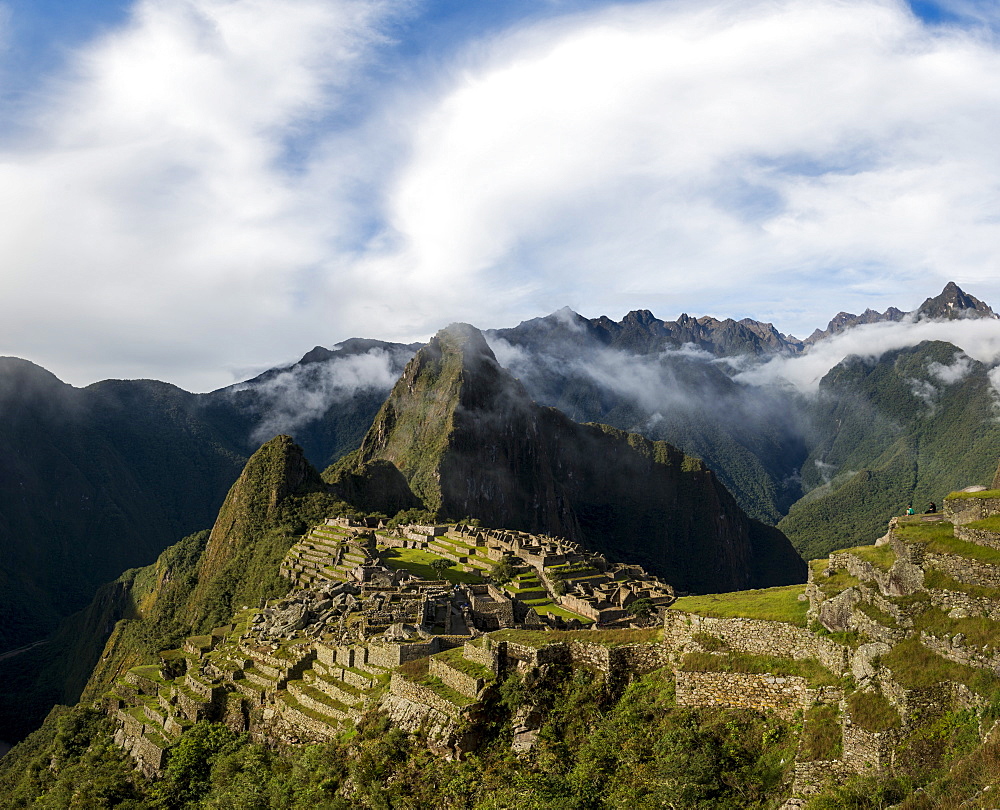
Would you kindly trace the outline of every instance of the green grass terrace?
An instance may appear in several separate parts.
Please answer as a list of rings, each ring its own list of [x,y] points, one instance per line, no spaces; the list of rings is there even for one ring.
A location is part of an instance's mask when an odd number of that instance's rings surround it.
[[[901,522],[897,528],[897,536],[904,542],[923,544],[927,552],[946,555],[958,556],[994,565],[1000,565],[1000,550],[964,541],[954,537],[953,526],[950,522],[926,523]]]
[[[842,550],[884,571],[888,571],[896,560],[897,556],[894,550],[889,544],[879,546],[871,545],[865,545]]]
[[[969,499],[995,499],[1000,498],[1000,489],[987,490],[976,492],[953,492],[946,496],[946,500]]]
[[[692,672],[704,671],[753,674],[769,674],[779,676],[795,676],[804,678],[812,688],[838,685],[842,682],[839,677],[814,659],[796,659],[740,653],[730,653],[722,655],[711,653],[694,652],[686,655],[681,662],[680,670]]]
[[[458,564],[438,555],[419,549],[400,549],[394,548],[383,551],[380,556],[383,563],[390,568],[407,570],[419,577],[428,580],[435,580],[446,579],[453,583],[478,584],[484,582],[483,577],[474,573],[459,570]],[[446,560],[450,567],[439,572],[430,565],[437,560]]]
[[[809,605],[807,600],[799,600],[799,596],[805,593],[805,585],[794,585],[727,593],[680,597],[669,608],[673,610],[718,618],[744,618],[783,622],[803,627],[807,625],[806,615]]]

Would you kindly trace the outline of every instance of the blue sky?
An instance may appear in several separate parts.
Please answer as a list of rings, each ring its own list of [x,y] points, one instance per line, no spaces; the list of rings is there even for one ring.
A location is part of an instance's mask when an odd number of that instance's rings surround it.
[[[171,0],[83,3],[0,0],[0,268],[0,353],[30,358],[77,385],[108,377],[154,377],[206,391],[352,336],[419,341],[455,319],[498,328],[568,306],[590,317],[644,308],[665,319],[682,313],[769,319],[783,332],[805,336],[840,310],[914,308],[950,280],[1000,308],[1000,158],[994,146],[1000,118],[998,14],[993,3],[871,0],[670,0],[666,2],[399,0]]]

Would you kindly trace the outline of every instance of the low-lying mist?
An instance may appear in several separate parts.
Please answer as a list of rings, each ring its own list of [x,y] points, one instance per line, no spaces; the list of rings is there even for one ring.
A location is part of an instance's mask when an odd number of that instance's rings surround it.
[[[251,401],[255,419],[249,439],[252,445],[259,445],[281,432],[295,436],[304,426],[324,417],[334,407],[344,405],[359,395],[387,395],[413,353],[409,347],[396,344],[382,344],[361,352],[334,351],[323,359],[302,362],[266,373],[255,379],[224,389],[230,396]]]

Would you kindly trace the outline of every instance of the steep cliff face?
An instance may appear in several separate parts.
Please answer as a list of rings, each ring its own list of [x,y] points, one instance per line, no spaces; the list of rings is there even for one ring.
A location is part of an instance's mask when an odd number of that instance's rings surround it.
[[[805,577],[805,567],[788,543],[749,519],[707,467],[672,446],[602,425],[578,425],[556,410],[535,405],[519,382],[501,367],[478,330],[460,323],[440,332],[411,362],[381,410],[358,452],[362,462],[391,461],[428,509],[443,517],[476,517],[488,524],[565,536],[616,558],[636,561],[663,575],[678,588],[701,591],[724,590],[797,581]]]

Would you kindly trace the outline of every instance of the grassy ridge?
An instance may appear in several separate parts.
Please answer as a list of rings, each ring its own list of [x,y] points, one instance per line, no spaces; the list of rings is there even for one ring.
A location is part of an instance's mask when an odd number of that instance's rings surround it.
[[[804,585],[794,585],[773,588],[742,591],[730,593],[680,597],[670,607],[675,610],[722,618],[740,617],[789,623],[802,627],[806,627],[806,614],[810,603],[799,599],[804,592]]]

